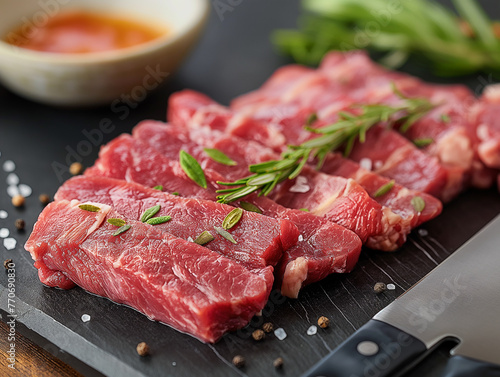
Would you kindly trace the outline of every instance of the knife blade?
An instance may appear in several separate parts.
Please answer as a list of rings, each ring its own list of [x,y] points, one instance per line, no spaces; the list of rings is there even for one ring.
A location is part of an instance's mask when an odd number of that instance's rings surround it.
[[[471,376],[500,376],[500,214],[495,219],[410,289],[377,314],[372,319],[304,375],[308,377],[319,376],[334,377],[380,377],[389,376],[401,371],[418,362],[445,339],[456,338],[460,342],[451,352],[452,357],[446,367],[446,377]]]

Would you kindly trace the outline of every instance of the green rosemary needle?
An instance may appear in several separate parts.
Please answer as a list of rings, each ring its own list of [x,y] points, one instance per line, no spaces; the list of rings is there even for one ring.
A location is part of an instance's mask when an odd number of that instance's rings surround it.
[[[404,132],[419,119],[435,107],[427,100],[423,98],[407,98],[394,87],[394,93],[402,99],[402,104],[396,107],[384,105],[366,105],[356,106],[351,109],[355,112],[340,112],[338,121],[330,125],[316,129],[312,129],[306,124],[305,128],[309,131],[320,135],[297,146],[289,146],[282,155],[280,160],[273,160],[249,166],[250,176],[231,182],[216,182],[219,184],[230,188],[216,191],[220,194],[217,198],[220,203],[229,203],[242,198],[257,191],[261,195],[267,195],[275,188],[277,184],[287,179],[294,179],[300,174],[306,164],[316,159],[319,170],[329,152],[342,148],[346,156],[350,154],[355,141],[365,142],[368,130],[377,124],[384,123],[390,128],[396,124],[400,125],[400,131]]]

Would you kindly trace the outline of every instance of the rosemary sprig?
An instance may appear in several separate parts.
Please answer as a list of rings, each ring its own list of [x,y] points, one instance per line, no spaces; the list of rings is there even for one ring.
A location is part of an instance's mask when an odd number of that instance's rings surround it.
[[[433,0],[417,0],[399,1],[397,6],[392,6],[385,0],[302,0],[303,11],[297,30],[276,30],[272,35],[273,42],[282,52],[290,56],[299,63],[317,65],[325,54],[332,50],[344,51],[365,48],[376,53],[381,63],[392,68],[400,67],[412,56],[425,59],[435,74],[442,76],[456,76],[482,71],[500,74],[500,36],[498,32],[498,22],[492,21],[476,0],[452,0],[457,13]]]
[[[406,130],[419,119],[430,111],[434,107],[428,100],[421,98],[407,98],[397,90],[393,90],[402,100],[402,105],[395,107],[384,105],[370,105],[356,106],[352,112],[340,112],[338,121],[322,128],[315,129],[306,124],[306,129],[320,135],[297,146],[289,146],[282,155],[280,160],[273,160],[249,166],[249,170],[252,175],[233,182],[217,182],[230,188],[216,191],[220,194],[217,198],[221,203],[229,203],[244,197],[259,190],[259,195],[267,195],[275,188],[277,184],[287,179],[294,179],[300,174],[307,162],[317,160],[317,169],[320,169],[328,153],[339,148],[343,148],[346,155],[350,153],[355,141],[365,142],[367,130],[380,123],[385,122],[389,128],[396,124],[401,125],[400,131]]]

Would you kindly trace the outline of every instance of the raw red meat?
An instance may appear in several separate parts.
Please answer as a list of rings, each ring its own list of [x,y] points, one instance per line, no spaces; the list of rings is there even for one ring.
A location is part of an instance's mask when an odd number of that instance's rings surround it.
[[[386,174],[396,176],[413,186],[421,186],[422,191],[407,189],[400,185],[396,184],[389,194],[380,196],[375,195],[379,188],[388,183],[389,179],[363,169],[355,162],[342,158],[337,154],[330,154],[321,170],[326,173],[356,180],[379,204],[387,207],[402,217],[401,233],[404,234],[416,226],[435,217],[441,213],[442,205],[439,201],[423,191],[439,192],[446,183],[446,173],[435,163],[412,146],[404,148],[409,143],[395,132],[387,133],[381,130],[382,134],[370,133],[375,143],[373,149],[378,152],[376,164],[370,159],[361,158],[359,162],[369,163],[368,170],[384,168]],[[182,91],[171,96],[168,117],[182,126],[190,128],[201,129],[206,125],[209,129],[224,129],[224,124],[233,127],[243,118],[234,115],[227,109],[217,104],[204,95],[191,91]],[[283,133],[290,144],[299,144],[315,136],[309,132],[304,132],[303,126],[312,111],[308,110],[283,119]],[[397,170],[401,163],[400,159],[396,159],[391,166],[390,153],[388,157],[385,150],[385,144],[390,143],[399,143],[400,147],[395,148],[413,164],[422,159],[423,174],[410,175]],[[259,156],[259,151],[248,153],[242,152],[239,147],[230,147],[236,143],[229,142],[223,148],[231,148],[230,153],[238,155],[247,164],[255,163],[255,156]],[[423,213],[417,212],[411,202],[416,195],[423,198],[426,204]],[[247,128],[262,136],[260,129],[266,127],[264,123],[254,121],[253,126]],[[427,180],[427,176],[434,176],[435,180]],[[154,140],[155,136],[150,134],[146,136]],[[197,138],[211,140],[212,137],[202,137]],[[217,127],[211,122],[216,119]],[[388,161],[385,166],[381,160]],[[295,126],[289,124],[295,121]],[[294,135],[292,129],[297,131]],[[206,124],[202,119],[207,119]],[[235,168],[231,167],[230,173]],[[248,137],[252,137],[250,132]]]
[[[272,128],[284,135],[288,144],[299,144],[311,135],[303,129],[304,121],[310,113],[315,112],[326,123],[335,121],[338,112],[356,103],[370,104],[377,103],[396,105],[402,101],[395,94],[393,88],[394,83],[406,95],[418,97],[426,97],[439,106],[416,123],[405,135],[410,140],[432,138],[434,142],[423,149],[425,153],[438,159],[429,158],[408,141],[401,141],[394,131],[387,131],[384,141],[389,137],[395,139],[397,145],[406,144],[404,152],[385,148],[388,157],[393,151],[395,159],[391,159],[396,165],[400,162],[399,158],[403,155],[411,159],[405,162],[404,169],[392,165],[377,173],[385,174],[404,186],[417,190],[428,188],[427,193],[438,196],[448,202],[467,186],[471,174],[475,185],[484,186],[491,182],[480,163],[474,159],[474,147],[471,135],[471,126],[467,119],[467,111],[475,100],[472,94],[463,86],[442,86],[426,84],[415,78],[401,73],[388,71],[372,62],[364,52],[354,52],[349,54],[333,53],[326,56],[319,70],[300,69],[296,66],[282,67],[258,90],[234,100],[232,106],[239,114],[251,116],[261,121],[268,122]],[[432,166],[431,170],[437,176],[429,175],[429,170],[417,177],[418,167],[423,166],[417,162],[427,159],[426,166]],[[407,181],[408,175],[399,176],[411,163],[414,157],[416,161],[412,180]],[[363,150],[363,157],[373,160],[375,156],[371,154],[371,137]],[[414,186],[416,177],[420,182]]]
[[[55,196],[55,200],[65,200],[94,201],[109,205],[128,219],[139,221],[142,215],[147,209],[157,205],[162,207],[156,216],[171,216],[171,220],[156,227],[182,239],[193,241],[204,231],[211,233],[214,239],[204,246],[241,263],[250,268],[265,267],[269,265],[275,266],[281,258],[283,251],[295,245],[299,235],[297,227],[287,220],[277,220],[255,213],[245,211],[240,221],[229,231],[238,244],[233,244],[221,236],[214,230],[214,226],[220,227],[226,215],[235,208],[211,201],[179,197],[137,184],[109,178],[88,176],[81,176],[70,179],[61,186]]]
[[[359,51],[345,55],[334,53],[330,54],[325,57],[320,70],[329,75],[331,79],[345,86],[344,91],[361,103],[383,103],[397,106],[402,100],[394,94],[393,84],[405,95],[409,97],[421,97],[426,98],[437,107],[419,120],[407,131],[403,135],[410,140],[432,139],[432,144],[421,148],[428,154],[437,157],[441,165],[446,168],[450,176],[444,196],[446,200],[455,196],[459,190],[452,191],[452,187],[467,186],[469,179],[474,186],[483,188],[491,186],[495,175],[486,169],[475,152],[477,148],[476,137],[476,125],[470,122],[469,113],[477,101],[471,91],[463,85],[442,85],[430,84],[405,74],[388,71],[374,63],[364,51]]]
[[[376,192],[385,185],[389,184],[390,179],[372,172],[371,167],[372,163],[371,160],[361,160],[366,165],[366,169],[362,167],[356,162],[343,158],[340,153],[331,153],[326,158],[321,170],[326,173],[354,179],[378,202],[382,205],[389,208],[395,213],[401,216],[403,220],[405,228],[413,228],[438,216],[442,210],[442,203],[434,197],[423,192],[408,189],[396,183],[387,194],[377,197]],[[425,206],[423,210],[419,213],[414,207],[412,201],[414,197],[419,197],[424,200]]]
[[[500,111],[500,85],[492,85],[486,88],[480,100],[471,113],[471,120],[476,126],[477,137],[479,142],[478,151],[479,156],[486,165],[491,168],[500,169],[500,121],[499,117]]]
[[[324,217],[355,232],[370,247],[385,250],[394,250],[404,242],[406,234],[401,232],[401,217],[382,207],[371,198],[362,187],[352,180],[319,173],[313,169],[306,167],[296,180],[287,180],[277,186],[270,195],[272,199],[286,207],[298,209],[307,208],[312,214]],[[253,143],[227,134],[207,129],[202,130],[194,129],[190,131],[159,122],[145,121],[136,126],[132,135],[156,149],[169,158],[175,158],[179,150],[184,149],[197,158],[203,167],[208,167],[218,171],[227,180],[236,180],[248,175],[248,165],[280,158],[270,150],[257,143]],[[223,152],[237,162],[237,166],[226,166],[215,162],[204,153],[202,147],[215,148]],[[190,127],[188,123],[179,126]]]
[[[287,250],[275,270],[276,280],[280,281],[282,293],[289,297],[297,297],[302,286],[319,280],[332,273],[350,272],[358,260],[362,241],[352,232],[324,219],[302,211],[284,208],[267,198],[253,195],[244,199],[259,208],[264,215],[293,222],[299,229],[301,236],[297,245]],[[122,135],[101,149],[100,155],[94,167],[86,170],[85,175],[110,177],[138,183],[151,187],[161,184],[167,192],[178,191],[180,196],[216,200],[215,189],[222,188],[214,182],[226,179],[209,168],[204,169],[208,184],[208,189],[202,189],[187,177],[180,167],[178,161],[168,159],[146,144],[127,135]]]
[[[272,266],[252,272],[241,265],[206,248],[163,232],[154,226],[130,220],[131,229],[117,236],[112,235],[116,228],[105,221],[110,218],[122,218],[121,214],[104,204],[92,203],[100,208],[100,212],[89,212],[79,208],[80,202],[63,200],[49,204],[41,214],[25,247],[31,254],[39,271],[41,282],[66,289],[70,281],[93,293],[130,306],[146,314],[149,318],[167,323],[177,329],[188,333],[206,342],[216,342],[225,332],[245,326],[253,316],[263,308],[267,300],[272,279]]]

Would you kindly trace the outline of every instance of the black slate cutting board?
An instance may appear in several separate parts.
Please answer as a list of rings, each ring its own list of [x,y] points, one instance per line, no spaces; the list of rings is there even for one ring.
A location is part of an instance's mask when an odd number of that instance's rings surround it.
[[[59,163],[64,165],[68,156],[87,138],[83,132],[96,129],[103,118],[111,119],[116,128],[97,141],[106,142],[123,132],[129,132],[138,121],[147,118],[164,120],[168,95],[175,90],[190,88],[204,92],[225,104],[233,97],[257,87],[279,66],[288,62],[273,51],[268,38],[270,31],[278,27],[293,27],[298,13],[298,1],[284,0],[242,2],[221,16],[213,12],[206,32],[197,50],[167,85],[139,104],[123,119],[109,108],[80,109],[54,108],[33,103],[13,95],[0,87],[0,167],[7,159],[16,162],[15,172],[23,183],[33,187],[33,195],[28,198],[24,209],[14,209],[6,192],[6,172],[0,169],[0,210],[8,211],[8,218],[0,220],[0,228],[7,228],[18,243],[14,250],[6,251],[0,238],[0,260],[12,258],[16,266],[14,311],[17,316],[17,330],[25,333],[46,349],[87,375],[136,376],[298,376],[339,344],[376,313],[395,299],[473,235],[500,211],[500,197],[496,190],[471,190],[447,206],[441,216],[422,227],[426,232],[414,232],[401,250],[396,253],[384,253],[365,250],[355,271],[347,275],[335,275],[305,289],[298,300],[285,299],[274,291],[262,318],[255,318],[247,329],[227,335],[216,345],[207,345],[161,324],[152,322],[136,311],[89,294],[78,288],[66,291],[44,287],[39,281],[30,256],[22,247],[30,232],[18,232],[14,226],[15,218],[24,218],[30,230],[42,208],[37,197],[42,193],[54,194],[63,179],[69,178],[68,173],[59,178],[53,167]],[[282,342],[272,335],[262,342],[255,342],[249,335],[266,320],[284,329],[288,335]],[[445,358],[443,350],[434,360],[429,359],[414,375],[437,375]],[[7,275],[0,272],[0,307],[3,321],[7,321]],[[322,315],[330,317],[331,327],[310,337],[306,331]],[[461,80],[477,91],[493,80],[487,73]],[[395,284],[396,289],[379,295],[373,293],[373,285],[378,281]],[[152,356],[139,358],[134,348],[142,340],[151,346]],[[427,79],[432,79],[417,62],[404,69]],[[247,361],[246,367],[237,370],[230,361],[237,354],[243,355]],[[83,165],[90,166],[97,156],[98,149],[95,145],[83,159]],[[493,2],[481,1],[491,14],[500,18],[500,10]],[[273,368],[273,360],[278,357],[284,358],[284,368],[278,371]],[[92,316],[87,324],[80,321],[83,314]]]

